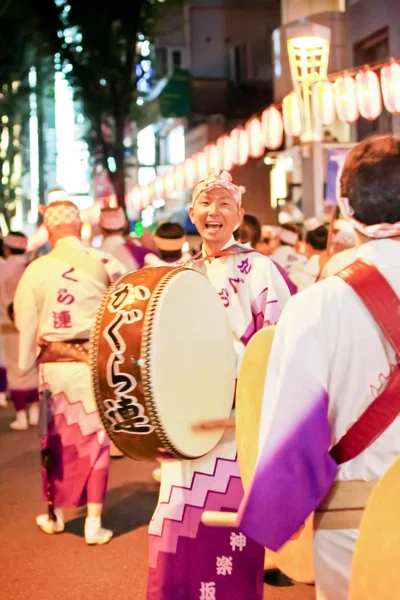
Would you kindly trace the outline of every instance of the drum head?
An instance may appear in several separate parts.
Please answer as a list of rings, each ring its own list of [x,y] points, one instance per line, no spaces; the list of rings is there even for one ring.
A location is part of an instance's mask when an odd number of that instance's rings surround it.
[[[400,552],[400,513],[399,508],[400,486],[400,457],[391,466],[376,486],[370,497],[362,519],[353,559],[349,595],[349,600],[384,600],[400,598],[400,583],[398,563],[398,559]]]
[[[203,421],[230,417],[234,395],[236,361],[231,327],[224,308],[218,295],[205,277],[196,271],[185,269],[176,269],[171,274],[164,277],[154,292],[148,306],[143,331],[141,356],[144,362],[142,373],[145,397],[150,417],[164,448],[183,458],[193,458],[202,456],[214,448],[223,435],[223,430],[217,430],[193,433],[192,426]]]
[[[254,335],[247,346],[240,367],[237,385],[236,402],[236,429],[239,467],[244,488],[248,487],[255,469],[259,448],[259,435],[258,435],[268,362],[276,327],[272,325],[261,330]],[[267,555],[278,568],[288,576],[297,581],[311,584],[314,580],[314,571],[312,541],[313,537],[313,516],[310,516],[303,531],[297,540],[289,542],[278,552],[267,551]]]

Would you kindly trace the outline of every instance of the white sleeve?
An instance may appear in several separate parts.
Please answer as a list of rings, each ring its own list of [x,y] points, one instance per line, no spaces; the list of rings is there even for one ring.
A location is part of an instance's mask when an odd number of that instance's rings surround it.
[[[31,282],[30,271],[29,266],[19,282],[14,299],[14,312],[15,324],[20,333],[19,350],[19,367],[24,370],[32,367],[36,360],[37,356],[37,341],[39,325],[39,313],[35,291]]]

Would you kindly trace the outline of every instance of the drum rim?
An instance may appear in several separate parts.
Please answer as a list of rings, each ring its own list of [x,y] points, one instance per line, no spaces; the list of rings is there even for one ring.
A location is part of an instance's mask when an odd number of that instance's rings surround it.
[[[190,455],[184,454],[177,449],[167,435],[161,423],[156,402],[154,398],[154,390],[149,366],[151,358],[151,351],[150,351],[154,327],[152,326],[153,318],[158,306],[159,301],[163,292],[174,277],[180,273],[185,272],[192,272],[202,276],[197,270],[186,267],[177,267],[162,277],[155,288],[147,306],[143,324],[143,333],[141,343],[141,358],[143,361],[141,368],[143,388],[146,405],[152,425],[155,427],[155,431],[163,447],[169,452],[178,458],[189,460],[196,458],[200,458],[206,454],[193,457]]]
[[[99,414],[101,421],[107,434],[118,449],[125,454],[126,453],[118,442],[118,437],[112,429],[110,422],[105,417],[99,406],[102,397],[99,380],[98,371],[96,367],[99,348],[100,330],[105,310],[111,294],[126,274],[121,276],[108,287],[104,294],[96,314],[94,323],[91,329],[89,344],[89,355],[91,378],[97,409],[97,413]]]

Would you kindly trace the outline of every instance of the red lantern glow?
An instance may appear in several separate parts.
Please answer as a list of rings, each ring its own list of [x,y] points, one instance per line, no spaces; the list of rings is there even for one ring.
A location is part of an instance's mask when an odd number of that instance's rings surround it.
[[[174,169],[165,174],[164,185],[167,197],[170,197],[173,193],[175,189]]]
[[[319,81],[313,87],[313,107],[318,120],[323,126],[328,126],[334,123],[336,119],[335,92],[333,84],[328,81]]]
[[[394,114],[400,114],[400,65],[393,61],[381,68],[381,85],[384,104],[388,111]]]
[[[356,86],[357,102],[361,116],[369,120],[374,120],[379,117],[382,111],[382,103],[379,79],[376,73],[367,68],[357,74],[355,78]]]
[[[274,150],[280,147],[283,141],[283,122],[281,112],[274,106],[272,105],[262,112],[262,137],[264,145],[270,150]]]
[[[185,177],[185,183],[186,187],[190,189],[194,188],[197,182],[196,164],[194,160],[191,158],[187,158],[184,163]]]
[[[164,179],[162,176],[158,176],[155,181],[154,186],[154,193],[155,199],[163,199],[165,194]]]
[[[215,144],[208,144],[204,149],[204,153],[207,159],[207,169],[218,174],[221,169],[221,164],[219,152]]]
[[[216,146],[219,155],[220,165],[222,170],[230,171],[233,166],[233,159],[232,144],[231,139],[229,135],[223,135],[218,138]]]
[[[359,117],[359,111],[357,103],[355,80],[347,74],[342,77],[339,77],[334,83],[336,108],[338,117],[341,120],[348,123],[354,123]]]
[[[174,171],[175,186],[175,190],[179,193],[183,192],[185,189],[185,171],[184,164],[177,165]]]
[[[207,155],[204,151],[196,154],[196,158],[197,172],[198,180],[200,181],[206,178],[208,169],[207,159]]]
[[[243,127],[237,127],[233,129],[230,135],[232,145],[233,161],[235,165],[244,165],[248,161],[249,151],[249,146],[248,137],[247,133]]]
[[[289,135],[293,137],[299,137],[301,133],[301,123],[300,112],[297,98],[295,93],[294,92],[284,97],[282,106],[283,114],[283,120],[285,132]]]
[[[261,123],[260,119],[254,117],[247,122],[245,126],[246,131],[248,136],[249,146],[249,155],[254,158],[258,158],[262,156],[265,152],[265,148],[263,140]]]

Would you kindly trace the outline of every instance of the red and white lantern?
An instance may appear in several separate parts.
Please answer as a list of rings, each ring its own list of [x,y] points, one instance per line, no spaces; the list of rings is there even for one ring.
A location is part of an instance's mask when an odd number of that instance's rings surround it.
[[[282,106],[283,116],[284,129],[287,134],[293,137],[299,137],[301,133],[301,122],[300,111],[298,102],[296,94],[293,91],[292,93],[284,97]]]
[[[382,111],[382,103],[379,79],[378,75],[373,71],[371,69],[365,68],[355,76],[357,100],[358,106],[361,116],[369,120],[374,120],[378,118]]]
[[[215,144],[208,144],[204,149],[204,153],[206,156],[207,162],[207,166],[208,170],[217,173],[221,170],[221,162],[219,152]]]
[[[333,83],[329,81],[319,81],[313,86],[312,97],[314,113],[319,122],[324,126],[332,125],[336,119],[335,92]]]
[[[231,139],[229,135],[224,134],[218,138],[216,146],[217,146],[218,155],[219,155],[220,166],[222,170],[230,171],[233,166],[233,157],[232,144]]]
[[[185,190],[185,171],[184,164],[180,164],[175,167],[174,172],[174,178],[175,188],[176,192],[181,193]]]
[[[275,150],[281,146],[283,142],[283,121],[281,112],[276,107],[271,104],[262,114],[261,122],[262,128],[262,138],[264,146],[271,150]]]
[[[400,114],[400,65],[393,61],[382,67],[381,72],[381,85],[384,104],[387,110],[394,114]]]
[[[335,95],[335,101],[338,118],[342,121],[349,123],[354,123],[359,117],[359,111],[357,101],[355,80],[349,75],[345,74],[343,77],[339,77],[334,83]]]
[[[255,158],[259,158],[264,154],[265,150],[265,146],[263,140],[262,132],[262,128],[260,119],[254,117],[246,123],[245,128],[248,136],[249,146],[249,156]]]
[[[186,188],[190,189],[194,188],[197,182],[196,163],[192,158],[187,158],[184,163],[185,178],[185,182]]]
[[[139,186],[134,186],[129,193],[131,203],[135,211],[140,211],[141,209],[141,187]]]
[[[175,189],[175,185],[174,170],[170,170],[165,176],[164,181],[164,186],[167,198],[168,197],[169,197],[174,193]]]
[[[234,165],[243,165],[247,162],[249,155],[249,144],[248,137],[247,133],[244,128],[239,126],[232,130],[230,136],[232,144],[233,159]]]
[[[196,154],[195,159],[196,157],[196,163],[198,180],[201,181],[206,178],[208,170],[207,157],[206,153],[204,151]]]
[[[154,183],[154,198],[157,199],[163,199],[165,194],[164,182],[164,178],[161,176],[157,176],[157,177]]]

